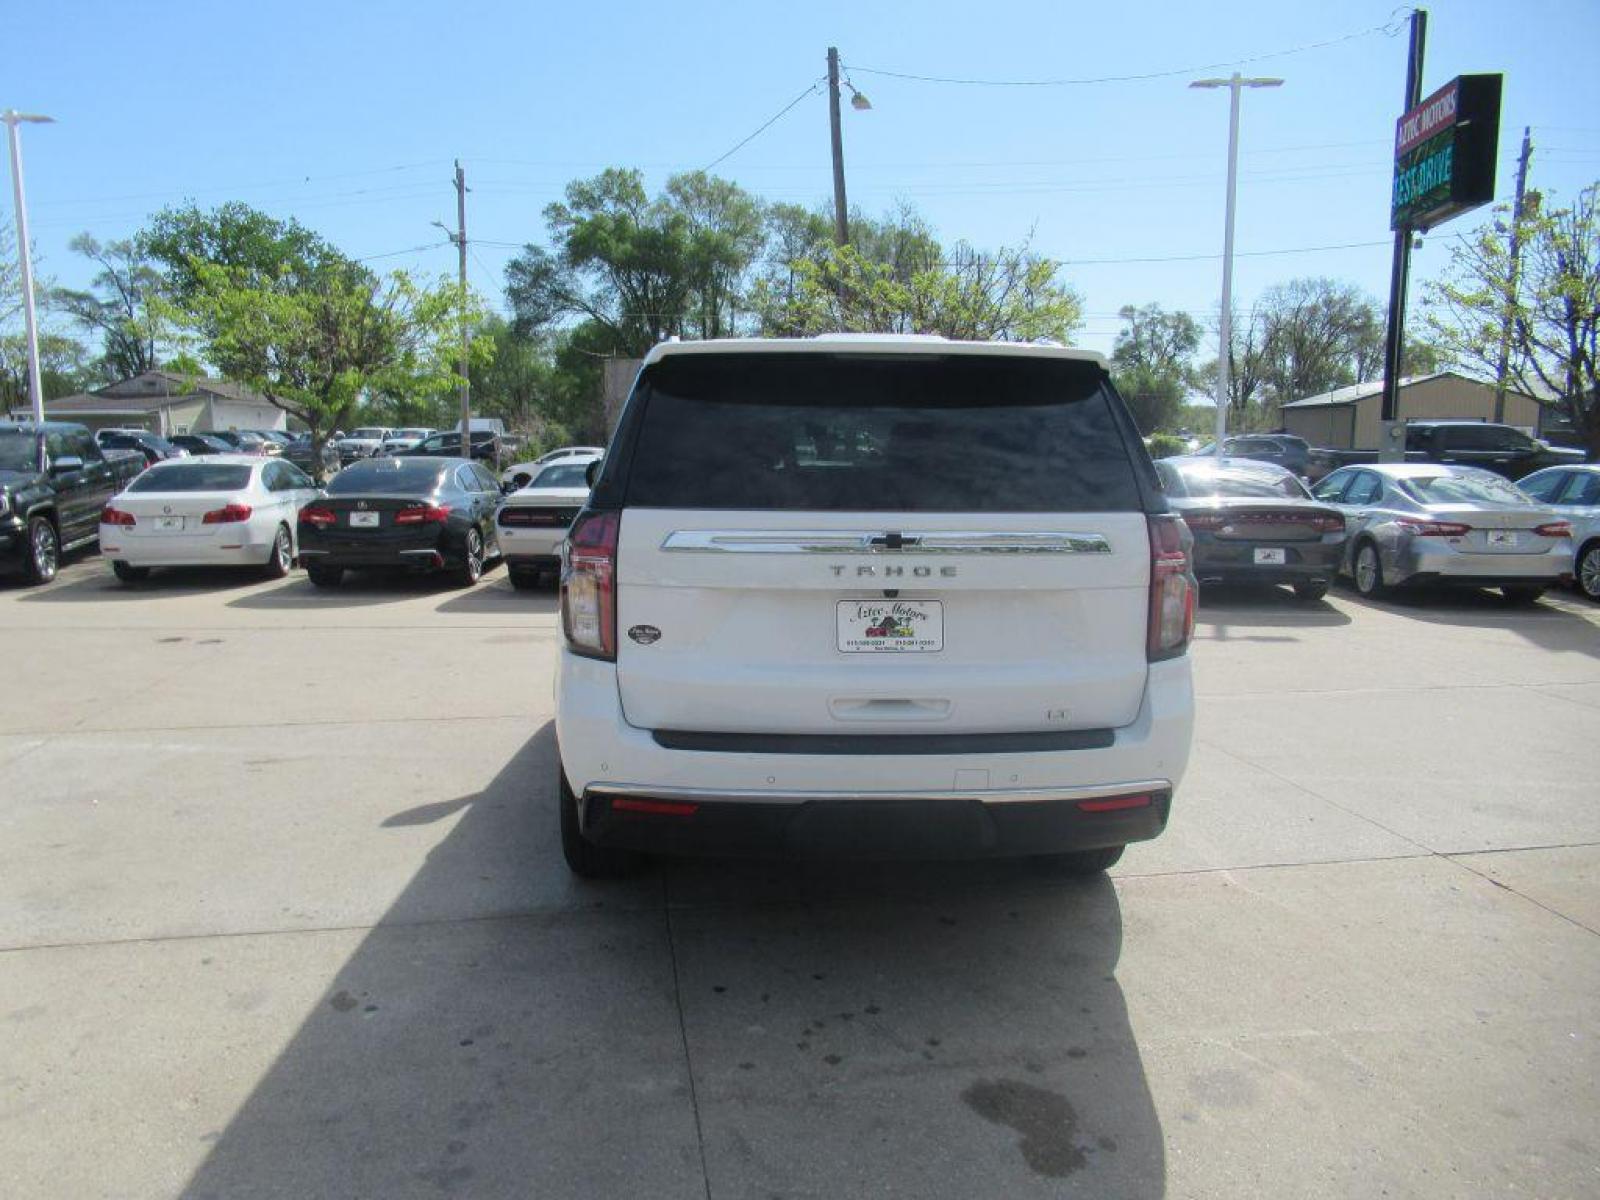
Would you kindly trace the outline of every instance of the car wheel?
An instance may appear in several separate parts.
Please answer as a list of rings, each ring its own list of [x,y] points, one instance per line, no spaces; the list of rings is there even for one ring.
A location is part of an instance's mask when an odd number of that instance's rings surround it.
[[[54,524],[46,517],[34,517],[27,523],[28,551],[25,568],[28,581],[34,584],[43,584],[54,580],[59,569],[60,559],[59,541]]]
[[[1104,871],[1119,861],[1126,847],[1118,845],[1109,847],[1040,856],[1036,856],[1034,862],[1051,874],[1079,876],[1093,875]]]
[[[150,574],[150,567],[136,567],[123,560],[113,560],[112,567],[115,577],[124,583],[134,583],[142,581],[148,578]]]
[[[1580,550],[1575,573],[1580,590],[1591,600],[1600,602],[1600,539],[1586,545]]]
[[[1517,585],[1515,586],[1504,586],[1500,590],[1505,600],[1508,604],[1521,606],[1534,604],[1541,598],[1546,590],[1546,586],[1538,585]]]
[[[307,574],[310,581],[314,586],[328,588],[336,587],[341,583],[344,572],[343,568],[319,564],[309,564],[307,568]]]
[[[581,878],[590,879],[621,878],[638,873],[646,863],[645,856],[635,852],[597,846],[584,838],[579,827],[578,802],[564,774],[558,766],[558,802],[560,806],[560,830],[563,855],[570,870]]]
[[[1353,567],[1353,576],[1357,592],[1366,598],[1381,598],[1387,594],[1389,590],[1384,582],[1381,560],[1375,543],[1365,540],[1356,549]]]
[[[1297,598],[1303,601],[1310,602],[1323,599],[1328,593],[1330,586],[1329,581],[1308,581],[1294,584],[1294,591]]]
[[[481,534],[474,526],[466,532],[463,563],[457,570],[455,578],[459,586],[468,587],[474,585],[482,577],[484,562],[484,546]]]
[[[264,574],[269,579],[281,579],[288,575],[293,563],[293,547],[290,532],[287,526],[279,525],[273,545],[267,561],[264,565]]]

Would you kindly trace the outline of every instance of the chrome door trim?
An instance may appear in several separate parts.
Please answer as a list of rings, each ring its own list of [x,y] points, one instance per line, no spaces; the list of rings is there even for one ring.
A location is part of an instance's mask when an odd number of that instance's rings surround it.
[[[887,538],[887,531],[792,530],[684,530],[671,532],[663,541],[661,549],[668,552],[778,554],[969,554],[974,553],[1047,554],[1111,553],[1111,544],[1103,534],[1092,532],[1044,531],[936,531],[903,533],[901,548],[892,550],[880,543]]]

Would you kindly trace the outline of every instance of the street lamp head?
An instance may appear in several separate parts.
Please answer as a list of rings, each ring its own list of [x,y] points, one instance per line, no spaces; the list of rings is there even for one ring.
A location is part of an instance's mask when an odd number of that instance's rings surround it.
[[[869,100],[861,93],[852,88],[852,95],[851,104],[853,108],[858,111],[864,111],[871,110],[872,106]]]
[[[22,123],[54,123],[54,118],[46,115],[19,112],[9,109],[0,114],[0,121],[12,126]]]
[[[1236,75],[1230,78],[1214,78],[1192,81],[1189,86],[1193,88],[1208,88],[1247,87],[1258,88],[1283,86],[1284,80],[1280,78],[1264,77],[1247,78]]]

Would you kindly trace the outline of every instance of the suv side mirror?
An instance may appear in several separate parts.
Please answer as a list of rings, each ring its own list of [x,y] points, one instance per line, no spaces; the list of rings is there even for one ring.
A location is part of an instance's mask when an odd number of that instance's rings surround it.
[[[70,455],[62,455],[51,460],[49,471],[50,475],[57,475],[82,470],[85,464],[81,457]]]
[[[594,486],[599,476],[603,463],[604,459],[595,459],[588,464],[585,474],[586,484],[591,490]]]

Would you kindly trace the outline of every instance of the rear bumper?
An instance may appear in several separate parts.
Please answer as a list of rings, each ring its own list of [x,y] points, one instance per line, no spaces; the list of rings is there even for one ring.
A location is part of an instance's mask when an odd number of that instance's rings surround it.
[[[1395,582],[1410,585],[1451,585],[1483,588],[1501,586],[1556,584],[1571,578],[1573,571],[1573,550],[1570,541],[1555,542],[1547,552],[1526,554],[1463,553],[1447,545],[1433,545],[1439,539],[1415,538],[1410,546],[1400,549],[1395,555]],[[1385,573],[1389,574],[1390,566],[1385,562]]]
[[[701,792],[684,795],[591,788],[580,801],[580,825],[586,838],[599,845],[665,854],[796,857],[937,859],[1037,855],[1115,846],[1156,837],[1164,830],[1170,808],[1171,788],[1157,785],[1143,791],[1119,792],[1111,799],[1103,789],[1001,800],[998,793],[976,796],[839,797],[798,795],[724,796]],[[1130,804],[1098,812],[1095,805]]]
[[[1273,584],[1330,581],[1336,576],[1345,550],[1345,539],[1341,536],[1334,540],[1311,542],[1259,543],[1231,544],[1209,540],[1196,543],[1194,570],[1199,583]],[[1287,561],[1283,564],[1258,564],[1253,561],[1254,551],[1258,545],[1285,549]]]
[[[516,528],[500,526],[497,531],[501,550],[508,565],[546,567],[559,565],[559,548],[568,535],[567,528]]]
[[[165,537],[151,536],[131,537],[115,526],[100,526],[100,546],[103,557],[117,561],[124,561],[135,567],[186,566],[259,566],[265,563],[272,548],[272,534],[263,532],[262,540],[252,541],[242,529],[236,537]]]
[[[1084,749],[950,754],[864,753],[736,753],[668,748],[626,721],[618,697],[615,666],[562,651],[557,678],[557,730],[563,771],[580,802],[582,829],[595,842],[664,853],[865,854],[874,857],[970,857],[1037,854],[1120,844],[1157,837],[1165,827],[1172,795],[1188,764],[1193,718],[1192,688],[1187,657],[1151,665],[1142,706],[1134,722],[1115,731],[1110,745]],[[617,810],[618,797],[697,805],[689,817]],[[1084,811],[1082,802],[1134,795],[1150,796],[1148,804],[1112,811]]]

